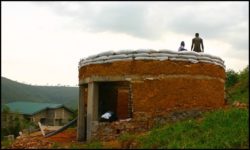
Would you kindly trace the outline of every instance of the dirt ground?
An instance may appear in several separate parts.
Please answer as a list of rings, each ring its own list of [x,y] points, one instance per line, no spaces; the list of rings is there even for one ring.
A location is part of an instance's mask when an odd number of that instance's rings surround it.
[[[70,128],[58,134],[47,138],[43,137],[43,136],[40,131],[36,132],[33,133],[29,135],[25,135],[22,137],[15,140],[15,141],[10,148],[15,149],[37,149],[46,149],[55,148],[55,146],[59,144],[55,144],[57,143],[61,143],[59,145],[63,147],[65,148],[69,148],[70,146],[71,145],[77,142],[76,139],[76,128]]]

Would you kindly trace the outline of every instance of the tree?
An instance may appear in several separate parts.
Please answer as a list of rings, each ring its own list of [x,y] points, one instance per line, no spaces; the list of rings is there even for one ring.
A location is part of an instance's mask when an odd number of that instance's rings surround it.
[[[1,115],[1,122],[2,120],[1,129],[1,140],[4,136],[8,135],[13,134],[15,137],[19,135],[19,131],[23,131],[22,130],[29,127],[33,125],[33,126],[35,125],[31,122],[27,120],[21,115],[17,112],[11,112],[9,108],[5,105],[4,104],[3,109]]]
[[[240,71],[239,75],[239,79],[242,80],[249,80],[249,64],[248,66],[241,71]]]
[[[231,87],[236,84],[239,79],[239,76],[234,70],[230,69],[226,71],[226,85],[225,83],[226,87],[227,88]]]

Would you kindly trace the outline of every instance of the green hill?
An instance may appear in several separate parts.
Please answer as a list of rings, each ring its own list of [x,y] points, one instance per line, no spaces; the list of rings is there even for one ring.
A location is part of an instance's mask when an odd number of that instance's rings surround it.
[[[248,124],[249,120],[248,109],[242,109],[231,107],[227,109],[220,109],[212,112],[208,112],[204,114],[202,119],[198,120],[193,119],[179,122],[171,124],[167,124],[161,127],[153,129],[146,133],[141,135],[131,134],[124,134],[118,138],[124,147],[122,148],[132,148],[155,149],[245,149],[249,148],[249,129]]]
[[[74,87],[54,86],[37,86],[29,85],[17,82],[4,77],[1,77],[1,98],[2,104],[17,101],[41,102],[56,103],[60,103],[72,108],[77,108],[78,96],[78,87]]]
[[[237,101],[245,103],[249,103],[249,70],[249,66],[248,66],[241,71],[237,73],[232,70],[229,70],[225,73],[227,73],[226,90],[227,94],[227,98],[229,103],[234,103],[232,102]]]

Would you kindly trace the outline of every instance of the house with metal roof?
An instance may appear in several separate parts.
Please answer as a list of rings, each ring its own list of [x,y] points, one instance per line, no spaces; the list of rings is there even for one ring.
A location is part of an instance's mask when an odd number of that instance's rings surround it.
[[[71,110],[62,104],[44,103],[28,102],[13,102],[11,103],[4,104],[9,108],[10,112],[14,112],[17,113],[23,118],[27,119],[34,122],[34,123],[38,123],[39,121],[44,125],[53,125],[53,126],[66,124],[69,120],[72,114],[73,114],[72,110]]]

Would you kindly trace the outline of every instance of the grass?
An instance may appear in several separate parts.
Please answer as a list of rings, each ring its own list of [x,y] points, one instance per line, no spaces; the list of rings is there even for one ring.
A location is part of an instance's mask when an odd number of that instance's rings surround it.
[[[103,147],[102,143],[99,141],[91,141],[86,143],[74,145],[72,144],[70,147],[70,149],[102,149]]]
[[[228,101],[231,105],[234,101],[237,101],[245,103],[249,103],[249,68],[248,66],[236,75],[238,79],[236,83],[233,85],[225,88],[228,92],[227,93]],[[229,74],[228,76],[228,80],[229,80]],[[229,82],[231,82],[230,81],[226,81]]]
[[[156,128],[152,130],[149,134],[136,138],[136,140],[139,144],[139,148],[179,148],[196,148],[200,149],[209,148],[249,148],[249,139],[248,132],[249,134],[248,121],[248,109],[231,108],[227,110],[219,110],[205,114],[204,119],[200,122],[195,120],[191,120],[175,123],[177,124],[170,124],[160,128]],[[122,139],[125,140],[130,138],[134,135],[127,135]]]
[[[85,148],[88,149],[98,149],[102,148],[102,145],[100,141],[93,141],[91,142],[86,144]]]
[[[128,141],[132,140],[137,136],[132,134],[126,133],[123,134],[118,137],[118,140],[122,142],[124,141]]]
[[[246,84],[246,82],[241,83],[243,82],[238,83],[231,89],[230,90],[228,96],[229,94],[229,103],[231,104],[235,101],[237,101],[245,103],[249,103],[249,93],[248,88],[249,90],[248,85],[249,87],[248,82],[248,80]]]
[[[59,149],[61,147],[59,143],[55,142],[54,144],[53,142],[52,149]]]
[[[8,140],[1,140],[1,149],[9,148],[11,146],[12,142]]]

